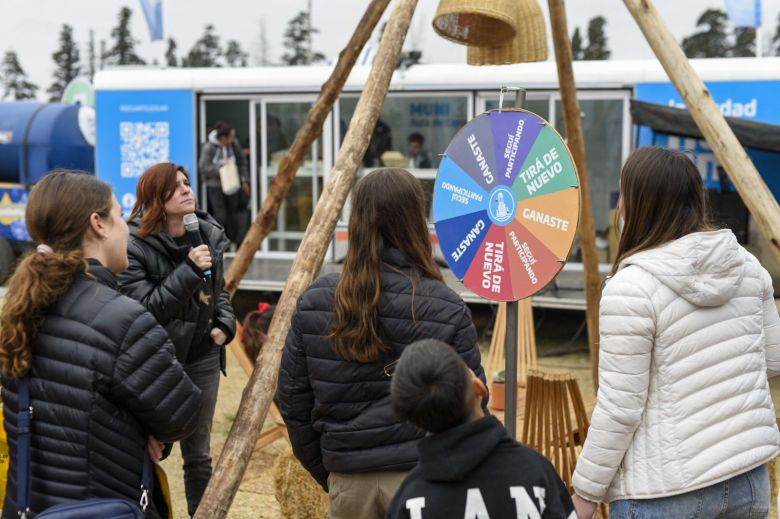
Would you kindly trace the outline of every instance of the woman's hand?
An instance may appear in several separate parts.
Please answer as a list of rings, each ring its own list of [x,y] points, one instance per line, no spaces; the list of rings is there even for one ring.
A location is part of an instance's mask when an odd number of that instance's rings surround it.
[[[161,460],[164,448],[164,443],[159,441],[153,435],[149,435],[148,439],[147,450],[149,455],[152,460],[156,462]]]
[[[210,335],[213,341],[219,346],[223,346],[227,340],[226,334],[220,329],[215,327],[211,330]]]
[[[597,507],[597,503],[587,500],[576,494],[571,495],[574,504],[578,519],[592,519],[595,513]]]
[[[212,258],[208,246],[204,244],[191,249],[188,256],[192,263],[200,269],[200,270],[205,271],[212,267]]]

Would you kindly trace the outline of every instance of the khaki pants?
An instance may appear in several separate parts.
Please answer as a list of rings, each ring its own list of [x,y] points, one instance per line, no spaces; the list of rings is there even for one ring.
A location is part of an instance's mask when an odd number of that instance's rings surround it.
[[[331,472],[328,478],[329,492],[329,519],[383,519],[391,501],[407,473],[401,472],[335,473]]]

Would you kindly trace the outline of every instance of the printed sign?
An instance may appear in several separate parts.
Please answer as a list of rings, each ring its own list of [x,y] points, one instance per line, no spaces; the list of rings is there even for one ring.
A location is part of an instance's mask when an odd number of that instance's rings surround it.
[[[149,167],[160,162],[172,162],[183,166],[189,172],[194,191],[196,190],[195,107],[194,93],[190,90],[144,91],[98,91],[96,95],[97,127],[96,168],[98,177],[110,183],[122,207],[126,218],[134,205],[138,179]]]
[[[435,225],[441,248],[454,274],[470,289],[486,299],[504,301],[523,299],[538,292],[551,282],[563,266],[576,234],[580,203],[578,178],[572,158],[562,139],[546,121],[531,112],[513,109],[485,113],[475,118],[460,130],[447,149],[436,179],[433,202]]]

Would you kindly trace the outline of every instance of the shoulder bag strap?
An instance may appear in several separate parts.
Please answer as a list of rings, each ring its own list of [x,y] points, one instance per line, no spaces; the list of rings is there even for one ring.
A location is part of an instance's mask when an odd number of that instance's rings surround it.
[[[17,459],[17,505],[19,517],[25,519],[29,513],[30,487],[30,446],[31,422],[33,415],[33,409],[30,403],[29,388],[29,376],[25,375],[19,382],[19,407],[17,417],[17,447],[16,451]]]

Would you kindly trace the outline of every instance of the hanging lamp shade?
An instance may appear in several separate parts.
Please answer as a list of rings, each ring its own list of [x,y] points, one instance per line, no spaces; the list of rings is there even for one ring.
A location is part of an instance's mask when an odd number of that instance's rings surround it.
[[[514,7],[517,0],[440,0],[433,22],[433,28],[441,36],[457,43],[472,45],[496,45],[509,40],[516,35]]]
[[[511,40],[496,45],[482,46],[468,45],[467,54],[467,63],[471,65],[495,65],[528,62],[545,61],[548,57],[548,49],[545,19],[541,7],[536,0],[516,0],[513,4],[514,25],[518,31]]]

